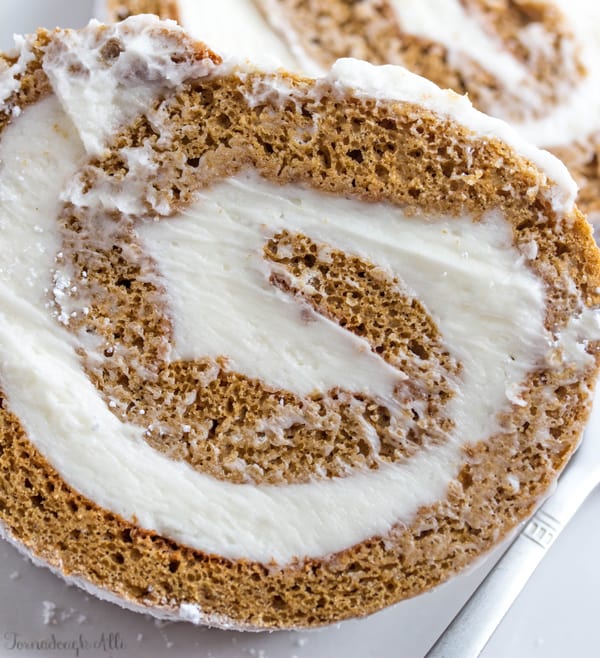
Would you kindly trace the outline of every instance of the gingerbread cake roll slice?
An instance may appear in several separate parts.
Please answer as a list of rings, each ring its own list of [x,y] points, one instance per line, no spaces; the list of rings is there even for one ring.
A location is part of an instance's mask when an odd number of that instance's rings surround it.
[[[104,599],[165,618],[239,629],[303,628],[368,614],[444,582],[490,549],[535,508],[576,448],[588,416],[599,359],[600,258],[588,224],[575,205],[576,186],[559,160],[527,143],[508,125],[474,110],[469,101],[401,68],[345,59],[316,80],[221,58],[171,22],[138,16],[108,27],[95,22],[81,30],[39,31],[2,58],[0,81],[0,528],[3,535],[33,559]]]
[[[101,0],[102,10],[113,19],[141,12],[156,12],[179,21],[198,38],[208,39],[219,52],[234,51],[250,57],[268,57],[310,75],[322,73],[340,57],[356,57],[378,64],[398,64],[469,97],[478,109],[513,123],[525,138],[555,153],[567,164],[581,189],[577,203],[593,222],[600,221],[600,175],[598,166],[600,140],[600,3],[582,0],[567,3],[562,0],[499,2],[487,0],[364,0],[358,3],[347,0],[225,0],[219,3],[193,0],[146,1],[142,0]]]

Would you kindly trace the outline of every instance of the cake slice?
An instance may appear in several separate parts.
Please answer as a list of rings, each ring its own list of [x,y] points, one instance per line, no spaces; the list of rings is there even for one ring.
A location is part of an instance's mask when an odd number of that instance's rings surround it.
[[[95,22],[80,31],[38,31],[1,59],[0,210],[0,384],[0,526],[3,535],[33,559],[98,596],[157,616],[237,629],[303,628],[368,614],[444,582],[494,546],[538,505],[578,444],[589,412],[598,364],[599,255],[588,224],[574,204],[576,187],[560,161],[523,141],[508,125],[475,111],[467,100],[401,68],[343,59],[318,80],[257,68],[246,62],[224,61],[175,25],[145,16],[106,27]]]
[[[478,109],[513,123],[525,138],[554,152],[567,164],[581,189],[577,203],[593,222],[600,221],[600,177],[598,165],[600,144],[600,4],[586,0],[575,0],[567,4],[564,0],[503,2],[484,0],[450,0],[419,2],[408,0],[363,0],[357,3],[346,0],[225,0],[219,3],[190,0],[103,0],[112,20],[135,13],[149,12],[176,19],[197,38],[206,39],[220,52],[236,52],[256,59],[279,60],[283,65],[313,76],[326,70],[340,57],[356,57],[378,64],[398,64],[469,97]]]

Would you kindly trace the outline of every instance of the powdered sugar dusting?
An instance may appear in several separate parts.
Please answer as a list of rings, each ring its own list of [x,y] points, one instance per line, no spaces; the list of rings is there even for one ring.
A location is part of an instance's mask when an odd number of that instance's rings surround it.
[[[202,613],[201,608],[196,604],[188,603],[184,603],[180,605],[179,611],[179,615],[182,620],[188,621],[193,623],[197,625],[202,623]]]
[[[87,620],[87,616],[79,612],[73,607],[64,608],[60,607],[53,601],[43,600],[42,603],[42,621],[45,626],[59,626],[68,621],[74,620],[79,624],[84,624]]]

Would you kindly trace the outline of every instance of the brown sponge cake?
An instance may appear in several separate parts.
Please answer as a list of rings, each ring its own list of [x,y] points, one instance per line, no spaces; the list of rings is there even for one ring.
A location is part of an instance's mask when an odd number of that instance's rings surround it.
[[[0,326],[0,522],[4,536],[67,579],[119,604],[162,616],[239,629],[307,628],[367,614],[439,584],[483,554],[532,511],[575,449],[587,418],[598,361],[599,256],[588,224],[574,204],[575,186],[559,160],[530,146],[505,124],[474,111],[468,101],[402,69],[344,59],[318,80],[222,60],[172,24],[137,16],[109,27],[94,23],[80,31],[39,32],[4,58],[1,82],[2,316]]]
[[[232,0],[216,3],[183,0],[159,2],[111,0],[108,5],[112,19],[146,11],[179,21],[198,38],[209,39],[218,52],[231,51],[253,57],[276,57],[283,65],[312,74],[327,69],[339,57],[356,57],[378,64],[400,64],[446,88],[468,95],[478,109],[513,123],[525,138],[554,152],[567,164],[581,189],[577,202],[594,223],[600,216],[600,185],[597,165],[600,142],[600,5],[593,0],[566,0],[502,2],[483,0],[431,0],[422,3],[405,0]]]

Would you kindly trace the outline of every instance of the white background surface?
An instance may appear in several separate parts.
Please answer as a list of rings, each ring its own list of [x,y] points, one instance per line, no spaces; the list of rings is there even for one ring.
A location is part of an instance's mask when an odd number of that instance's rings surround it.
[[[97,658],[109,656],[151,658],[157,656],[212,658],[329,658],[339,656],[346,658],[418,658],[423,655],[490,567],[494,556],[475,569],[430,593],[398,605],[365,620],[348,622],[328,629],[300,633],[246,634],[200,629],[184,623],[158,625],[151,619],[94,599],[75,588],[68,587],[45,569],[38,569],[27,562],[10,546],[0,540],[0,657],[29,658],[75,656]],[[484,652],[484,658],[600,658],[600,493],[599,489],[588,501],[554,545]],[[74,27],[84,24],[92,13],[92,0],[0,0],[0,48],[10,47],[12,32],[30,31],[39,25]],[[37,641],[51,641],[53,636],[59,641],[75,643],[72,649],[28,649],[26,644]],[[600,422],[596,418],[594,431],[600,431]],[[89,647],[75,651],[81,645]]]

